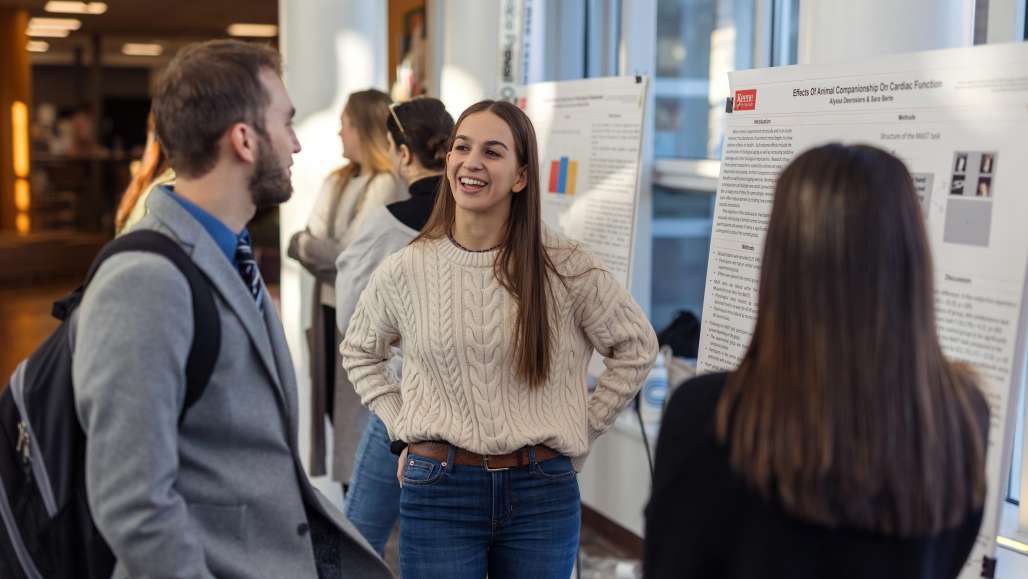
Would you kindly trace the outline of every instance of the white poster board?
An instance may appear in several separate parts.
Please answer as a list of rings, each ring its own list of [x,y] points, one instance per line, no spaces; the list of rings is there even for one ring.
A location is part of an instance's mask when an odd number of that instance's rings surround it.
[[[538,140],[543,220],[548,226],[581,243],[586,250],[603,261],[623,287],[629,288],[635,229],[635,219],[639,204],[640,169],[648,81],[646,77],[615,77],[532,84],[524,87],[522,106],[533,122]]]
[[[826,142],[867,143],[893,152],[904,161],[913,175],[925,213],[935,269],[938,330],[946,355],[975,365],[992,412],[987,459],[988,491],[985,514],[978,540],[961,578],[978,577],[983,556],[994,556],[999,511],[1006,489],[1017,387],[1025,376],[1025,279],[1028,256],[1028,80],[1028,44],[986,46],[900,55],[849,65],[787,67],[730,73],[733,112],[726,115],[725,142],[711,242],[698,366],[701,373],[733,368],[745,352],[755,320],[760,260],[776,175],[798,152]]]

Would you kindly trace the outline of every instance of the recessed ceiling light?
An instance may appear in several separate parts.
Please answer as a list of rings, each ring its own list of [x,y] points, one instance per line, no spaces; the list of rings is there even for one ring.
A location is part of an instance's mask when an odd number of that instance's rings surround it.
[[[59,38],[64,38],[69,36],[71,31],[66,29],[43,28],[39,29],[30,27],[25,31],[28,36],[38,37]]]
[[[39,41],[31,40],[27,42],[26,47],[27,51],[31,52],[40,53],[47,52],[49,48],[49,43],[43,41]]]
[[[35,17],[29,19],[28,26],[31,29],[55,29],[72,31],[81,29],[81,21],[73,18],[47,18]]]
[[[278,34],[278,29],[276,25],[268,24],[240,23],[230,24],[227,30],[229,35],[239,37],[274,37]]]
[[[45,5],[44,11],[53,13],[62,13],[79,14],[98,15],[107,12],[107,4],[103,2],[62,1],[52,0]]]
[[[163,51],[162,45],[154,43],[127,43],[122,46],[122,53],[131,56],[160,56]]]

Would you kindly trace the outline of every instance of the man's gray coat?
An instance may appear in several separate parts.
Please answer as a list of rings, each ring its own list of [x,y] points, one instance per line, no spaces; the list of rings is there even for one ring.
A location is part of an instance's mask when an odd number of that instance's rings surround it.
[[[308,482],[297,451],[297,390],[293,368],[280,321],[268,295],[259,310],[237,271],[200,223],[167,193],[158,188],[148,200],[149,215],[138,226],[159,231],[177,240],[211,281],[221,323],[221,347],[214,373],[202,397],[189,411],[182,425],[177,424],[185,393],[184,368],[193,333],[190,289],[183,275],[165,257],[136,252],[114,255],[98,270],[78,311],[73,377],[78,415],[87,435],[87,486],[89,502],[96,524],[119,560],[113,577],[180,579],[318,578],[312,539],[331,538],[329,551],[344,577],[392,577],[385,565],[343,516]]]

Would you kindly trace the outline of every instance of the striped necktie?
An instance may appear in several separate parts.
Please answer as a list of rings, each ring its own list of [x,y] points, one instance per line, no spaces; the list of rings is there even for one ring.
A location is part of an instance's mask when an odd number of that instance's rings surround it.
[[[241,235],[238,240],[235,254],[235,258],[239,272],[246,286],[256,302],[258,309],[261,308],[263,295],[261,277],[252,249],[248,235]]]

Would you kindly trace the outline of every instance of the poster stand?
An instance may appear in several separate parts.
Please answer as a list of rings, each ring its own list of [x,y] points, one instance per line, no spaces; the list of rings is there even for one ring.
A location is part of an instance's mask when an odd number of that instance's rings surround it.
[[[922,208],[935,268],[936,314],[939,337],[946,355],[973,365],[992,412],[986,466],[988,488],[982,528],[961,579],[995,575],[999,521],[1011,459],[1016,406],[1020,385],[1024,380],[1028,338],[1028,238],[1024,234],[1023,217],[1028,214],[1028,199],[1022,183],[1028,182],[1028,167],[1016,160],[1028,158],[1028,145],[1021,136],[1028,132],[1028,84],[1009,71],[1028,69],[1028,44],[982,46],[888,56],[857,63],[787,67],[729,73],[731,99],[726,102],[725,144],[717,195],[706,286],[698,371],[705,372],[733,369],[748,345],[755,320],[760,263],[776,176],[802,150],[829,142],[865,143],[890,151],[904,161],[911,173]]]
[[[547,226],[582,244],[584,248],[602,261],[624,288],[630,287],[641,179],[640,169],[644,138],[644,124],[648,76],[624,76],[531,84],[523,87],[520,104],[534,123],[539,145],[542,215]]]

